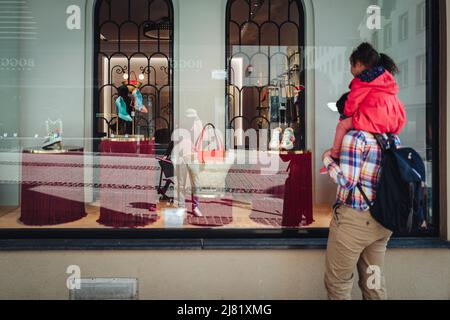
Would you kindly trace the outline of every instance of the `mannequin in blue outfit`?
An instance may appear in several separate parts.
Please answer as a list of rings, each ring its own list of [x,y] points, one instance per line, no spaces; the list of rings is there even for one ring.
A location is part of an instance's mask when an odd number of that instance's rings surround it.
[[[148,112],[147,108],[142,104],[142,96],[139,89],[134,89],[132,96],[130,96],[128,87],[125,85],[123,85],[118,88],[118,97],[116,101],[116,105],[117,109],[119,125],[119,134],[124,135],[128,135],[132,134],[132,118],[130,115],[133,110],[136,109],[144,113]]]

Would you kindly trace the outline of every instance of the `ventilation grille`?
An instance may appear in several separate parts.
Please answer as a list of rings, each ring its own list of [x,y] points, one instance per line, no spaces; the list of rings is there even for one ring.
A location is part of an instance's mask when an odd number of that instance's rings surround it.
[[[81,285],[80,289],[71,289],[69,292],[69,299],[72,300],[138,300],[138,281],[134,278],[81,278]]]

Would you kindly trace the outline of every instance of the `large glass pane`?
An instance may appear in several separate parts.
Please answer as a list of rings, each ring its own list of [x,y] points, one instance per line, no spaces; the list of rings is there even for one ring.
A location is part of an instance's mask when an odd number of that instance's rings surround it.
[[[431,6],[427,0],[229,0],[225,6],[222,0],[175,1],[119,0],[75,1],[73,5],[57,0],[0,1],[0,152],[0,229],[49,228],[60,229],[139,228],[147,230],[174,228],[301,230],[304,235],[318,234],[329,226],[333,204],[336,199],[336,185],[329,177],[320,174],[322,153],[331,147],[340,116],[335,107],[336,101],[347,91],[352,80],[349,57],[359,44],[367,41],[379,52],[391,56],[401,71],[394,76],[399,88],[398,97],[405,106],[407,121],[400,134],[401,143],[418,151],[426,165],[426,211],[429,235],[437,226],[432,204],[437,201],[432,172],[437,166],[433,136],[436,131],[434,93],[432,53],[437,44],[430,24]]]

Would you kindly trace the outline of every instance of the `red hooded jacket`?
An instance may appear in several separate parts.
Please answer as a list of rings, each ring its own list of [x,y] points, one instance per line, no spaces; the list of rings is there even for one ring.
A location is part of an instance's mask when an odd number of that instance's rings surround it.
[[[355,129],[379,134],[388,133],[399,134],[406,123],[406,115],[404,106],[397,96],[399,89],[392,74],[386,70],[385,72],[370,82],[364,82],[356,76],[350,84],[350,90],[345,106],[344,112],[345,116],[353,118],[353,125]]]

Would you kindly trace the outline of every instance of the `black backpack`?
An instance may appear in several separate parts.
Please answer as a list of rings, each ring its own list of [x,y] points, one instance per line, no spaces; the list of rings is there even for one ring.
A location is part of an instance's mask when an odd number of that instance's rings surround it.
[[[379,179],[375,190],[376,194],[374,202],[371,203],[359,183],[357,186],[363,197],[370,207],[370,211],[373,218],[386,228],[394,232],[398,232],[404,234],[420,230],[425,221],[426,195],[426,175],[424,163],[419,154],[413,148],[397,148],[395,141],[395,137],[391,134],[387,134],[388,139],[384,140],[382,135],[374,135],[382,150],[381,170],[379,173]]]

